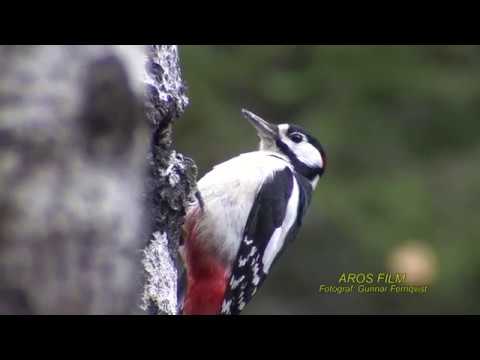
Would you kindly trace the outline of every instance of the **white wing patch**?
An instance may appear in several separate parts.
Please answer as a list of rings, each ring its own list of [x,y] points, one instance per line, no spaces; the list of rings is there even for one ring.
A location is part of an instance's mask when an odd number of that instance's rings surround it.
[[[248,257],[244,258],[240,257],[239,260],[239,267],[241,267],[245,266],[246,262],[248,261]]]
[[[299,190],[298,185],[296,179],[293,182],[292,194],[288,203],[286,212],[284,220],[281,226],[276,229],[272,235],[270,239],[264,252],[262,260],[263,266],[263,271],[267,274],[274,260],[282,248],[284,244],[285,239],[290,229],[293,225],[295,221],[297,216],[297,212],[299,201]]]
[[[230,314],[230,310],[232,302],[232,300],[228,300],[230,301],[223,301],[222,306],[221,312],[225,314]]]
[[[234,277],[231,278],[230,285],[231,288],[234,289],[244,280],[245,276],[243,275],[238,279],[236,281]]]
[[[259,269],[259,265],[256,261],[253,267],[254,276],[253,277],[253,284],[257,287],[260,282],[261,278],[258,275]],[[255,288],[252,296],[256,290]]]
[[[257,251],[257,247],[253,246],[252,247],[249,254],[244,258],[240,256],[238,261],[239,263],[239,267],[243,267],[246,264],[250,257],[254,256]],[[252,244],[254,242],[252,241],[247,241],[247,238],[245,238],[244,243],[248,245]]]
[[[263,271],[267,274],[273,261],[277,254],[280,250],[283,244],[284,240],[281,236],[282,234],[282,227],[280,227],[275,230],[270,239],[264,252],[262,260],[263,266]]]

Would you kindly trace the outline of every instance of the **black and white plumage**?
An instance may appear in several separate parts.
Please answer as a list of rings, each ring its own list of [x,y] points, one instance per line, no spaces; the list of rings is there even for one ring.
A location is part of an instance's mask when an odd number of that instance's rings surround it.
[[[251,112],[244,110],[243,114],[256,127],[260,140],[260,147],[258,151],[243,154],[216,166],[197,183],[204,203],[202,211],[196,205],[187,213],[187,223],[191,224],[185,245],[187,269],[190,273],[184,313],[207,313],[238,314],[255,294],[278,257],[297,234],[311,199],[311,195],[324,171],[326,158],[324,151],[320,144],[302,128],[290,124],[272,125]],[[211,293],[218,294],[206,303],[203,299]]]

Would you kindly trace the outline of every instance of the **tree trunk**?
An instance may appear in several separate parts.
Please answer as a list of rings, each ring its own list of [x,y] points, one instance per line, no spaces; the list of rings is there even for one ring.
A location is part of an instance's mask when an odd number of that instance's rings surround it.
[[[188,104],[179,64],[178,51],[176,46],[155,46],[148,47],[148,56],[146,80],[147,86],[147,115],[150,122],[152,131],[147,190],[147,205],[148,217],[151,221],[150,226],[150,242],[144,253],[144,264],[146,279],[142,308],[153,314],[177,314],[181,309],[181,304],[185,287],[185,269],[178,255],[178,251],[186,206],[196,192],[196,183],[197,169],[193,161],[176,152],[172,147],[172,122],[181,115]]]
[[[177,313],[177,278],[183,276],[177,252],[185,206],[195,187],[195,165],[173,150],[171,138],[173,120],[179,117],[188,103],[179,70],[177,48],[172,46],[4,46],[0,47],[0,314],[142,314],[141,305],[151,313]]]

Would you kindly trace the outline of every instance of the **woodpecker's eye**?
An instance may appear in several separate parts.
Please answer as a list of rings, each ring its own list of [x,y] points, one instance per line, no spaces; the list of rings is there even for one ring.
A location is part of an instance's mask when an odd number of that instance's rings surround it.
[[[300,143],[303,139],[303,136],[299,133],[293,133],[289,135],[289,137],[292,141],[296,143]]]

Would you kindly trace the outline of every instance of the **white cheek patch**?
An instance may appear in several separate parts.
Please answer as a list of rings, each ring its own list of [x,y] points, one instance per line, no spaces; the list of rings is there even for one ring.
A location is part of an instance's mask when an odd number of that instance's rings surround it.
[[[296,143],[290,140],[287,134],[289,128],[289,124],[280,124],[279,127],[280,136],[282,137],[282,141],[288,146],[298,159],[299,161],[312,168],[317,167],[322,168],[324,165],[323,159],[319,151],[311,144],[305,141],[298,143]]]
[[[301,162],[305,164],[310,167],[316,167],[323,168],[323,161],[322,157],[320,153],[314,146],[309,143],[305,142],[298,143],[291,142],[290,147],[296,156],[299,160]]]

